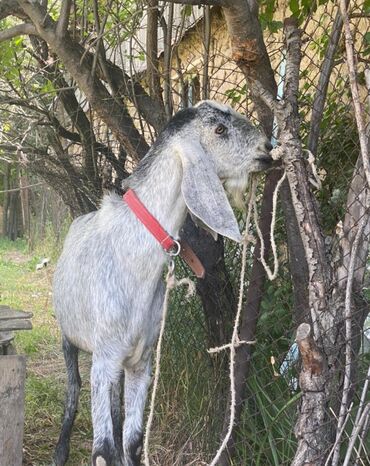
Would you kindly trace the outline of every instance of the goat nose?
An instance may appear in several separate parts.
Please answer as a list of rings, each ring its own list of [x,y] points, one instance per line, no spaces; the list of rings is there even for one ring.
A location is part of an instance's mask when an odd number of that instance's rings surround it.
[[[268,141],[265,143],[265,148],[267,152],[270,152],[273,148],[272,144]]]

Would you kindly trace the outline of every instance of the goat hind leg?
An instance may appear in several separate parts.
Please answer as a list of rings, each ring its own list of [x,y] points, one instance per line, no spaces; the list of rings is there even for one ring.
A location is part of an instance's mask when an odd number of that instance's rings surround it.
[[[93,354],[93,359],[91,371],[91,403],[93,430],[93,443],[92,462],[93,466],[116,466],[121,464],[119,454],[115,446],[111,408],[111,390],[114,385],[118,383],[119,378],[121,361],[115,361],[110,359],[105,356],[99,357]]]
[[[69,342],[67,338],[63,335],[62,346],[63,352],[67,370],[67,389],[63,421],[61,431],[54,455],[54,464],[57,466],[63,466],[67,461],[69,454],[71,433],[78,405],[79,394],[81,385],[81,381],[78,366],[78,348]]]
[[[124,466],[139,466],[142,451],[143,431],[143,416],[147,395],[148,389],[151,379],[150,375],[151,367],[150,354],[148,357],[133,367],[125,368],[124,392],[125,414],[125,418],[123,428],[123,438]]]

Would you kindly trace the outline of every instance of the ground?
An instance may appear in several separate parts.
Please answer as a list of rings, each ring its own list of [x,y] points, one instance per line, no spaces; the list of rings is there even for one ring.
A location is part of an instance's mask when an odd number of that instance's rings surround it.
[[[27,354],[27,368],[25,414],[24,466],[50,466],[54,447],[59,434],[65,390],[65,371],[63,358],[60,347],[60,334],[52,308],[51,279],[55,260],[51,260],[49,266],[36,272],[36,265],[42,258],[50,255],[50,244],[29,255],[26,241],[18,241],[13,243],[2,239],[0,243],[0,303],[33,313],[33,330],[18,332],[15,341],[17,352]],[[80,406],[73,434],[69,464],[75,466],[90,465],[91,437],[92,439],[89,405],[89,356],[81,355],[81,374],[83,382]]]

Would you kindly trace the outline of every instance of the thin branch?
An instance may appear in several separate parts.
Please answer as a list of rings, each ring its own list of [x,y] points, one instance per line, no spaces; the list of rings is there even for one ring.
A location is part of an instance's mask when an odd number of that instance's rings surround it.
[[[203,61],[204,59],[203,68],[203,72],[202,95],[202,99],[209,99],[209,65],[210,57],[211,35],[211,23],[210,10],[210,6],[204,6],[204,19],[203,42]]]
[[[61,38],[62,37],[66,34],[68,27],[72,1],[70,0],[63,0],[62,2],[59,19],[58,20],[56,28],[56,35]]]
[[[360,99],[357,78],[356,62],[355,60],[353,40],[347,11],[346,0],[340,0],[340,8],[343,20],[345,35],[346,57],[347,64],[349,71],[349,78],[353,103],[354,105],[355,115],[358,131],[361,151],[366,178],[368,186],[370,187],[370,168],[369,157],[366,134],[366,128],[363,117],[364,111]]]
[[[346,288],[344,316],[345,320],[345,368],[343,389],[337,429],[337,438],[341,431],[344,422],[347,409],[348,400],[348,396],[351,384],[352,356],[352,291],[357,253],[361,238],[365,227],[369,219],[369,215],[364,215],[362,218],[355,237],[352,247]],[[332,466],[336,466],[339,460],[340,446],[340,442],[336,439],[337,444],[333,456]]]
[[[0,105],[12,105],[16,106],[23,107],[41,114],[48,116],[48,112],[47,111],[29,103],[30,102],[25,100],[14,98],[10,98],[0,95]]]
[[[312,107],[312,113],[310,125],[310,130],[308,138],[307,147],[315,156],[316,154],[320,133],[320,125],[322,118],[329,82],[332,70],[336,64],[334,60],[343,27],[343,21],[340,12],[338,11],[333,23],[328,45],[326,49],[325,56],[321,66],[321,71]],[[348,5],[348,0],[345,1]]]
[[[359,421],[361,414],[365,404],[365,401],[369,385],[370,379],[370,366],[369,366],[367,374],[363,388],[361,396],[357,414],[356,415],[355,421],[355,425],[357,425]]]
[[[366,419],[370,412],[370,403],[368,403],[365,408],[359,420],[358,424],[353,427],[355,427],[353,432],[352,433],[344,462],[343,461],[343,466],[348,466],[351,456],[352,450],[354,447],[356,440],[360,433],[363,425],[364,425]]]
[[[166,116],[168,119],[172,116],[173,110],[171,75],[172,53],[172,36],[174,13],[174,6],[172,2],[168,8],[168,24],[162,14],[160,21],[161,26],[163,31],[164,42],[163,79],[164,82],[163,87],[164,101]]]
[[[36,29],[33,24],[27,23],[23,23],[10,28],[3,31],[0,31],[0,42],[6,41],[18,36],[23,35],[38,35]]]
[[[44,182],[39,182],[34,184],[33,184],[16,188],[12,189],[4,190],[0,191],[0,194],[14,192],[19,192],[19,191],[31,188],[42,185],[46,185],[45,184]]]
[[[193,5],[198,6],[202,5],[223,6],[227,6],[227,0],[226,1],[222,0],[168,0],[168,3],[174,3],[188,5]]]
[[[0,150],[9,151],[7,152],[16,153],[17,151],[21,151],[27,153],[45,156],[45,155],[49,155],[48,154],[47,150],[43,150],[31,147],[25,147],[16,145],[8,144],[0,144]]]

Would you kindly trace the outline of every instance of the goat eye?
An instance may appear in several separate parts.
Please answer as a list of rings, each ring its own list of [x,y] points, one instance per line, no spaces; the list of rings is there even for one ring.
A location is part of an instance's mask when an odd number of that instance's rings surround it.
[[[223,134],[228,129],[222,124],[220,124],[216,127],[215,132],[217,134]]]

